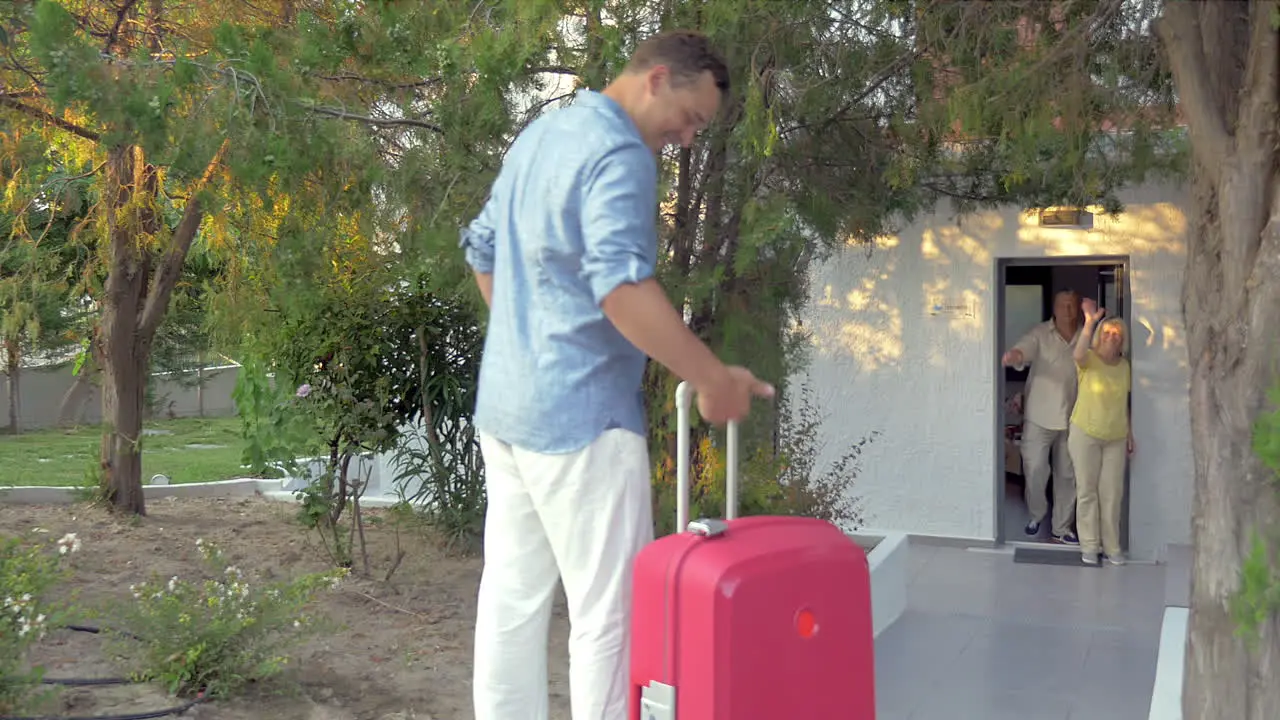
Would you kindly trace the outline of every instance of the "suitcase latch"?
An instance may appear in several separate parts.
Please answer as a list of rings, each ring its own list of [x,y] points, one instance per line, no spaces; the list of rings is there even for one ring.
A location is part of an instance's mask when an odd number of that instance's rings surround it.
[[[642,688],[640,708],[641,720],[676,720],[675,687],[654,681]]]
[[[687,530],[696,535],[707,537],[713,537],[725,533],[728,528],[727,524],[724,520],[702,518],[689,523]]]

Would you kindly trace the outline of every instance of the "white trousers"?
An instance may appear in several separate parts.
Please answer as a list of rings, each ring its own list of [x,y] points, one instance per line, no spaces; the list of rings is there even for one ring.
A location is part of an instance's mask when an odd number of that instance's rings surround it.
[[[487,508],[484,535],[484,569],[480,583],[475,638],[473,693],[476,720],[546,720],[548,716],[547,645],[553,598],[558,579],[564,583],[570,621],[570,695],[573,720],[627,720],[628,708],[632,567],[635,554],[653,538],[649,457],[646,439],[627,430],[608,430],[584,450],[566,455],[546,455],[525,451],[481,434],[481,444],[486,470]]]

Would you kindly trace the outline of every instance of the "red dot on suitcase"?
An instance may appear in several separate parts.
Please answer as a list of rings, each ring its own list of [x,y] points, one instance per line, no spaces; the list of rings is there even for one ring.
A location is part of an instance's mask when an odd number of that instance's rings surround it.
[[[818,632],[818,626],[814,614],[808,610],[802,610],[797,613],[796,620],[796,628],[799,635],[803,638],[807,639],[812,637]]]

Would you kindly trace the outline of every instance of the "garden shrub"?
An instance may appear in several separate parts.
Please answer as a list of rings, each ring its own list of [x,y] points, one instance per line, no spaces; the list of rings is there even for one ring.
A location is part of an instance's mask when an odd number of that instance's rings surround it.
[[[65,604],[54,601],[51,596],[53,588],[65,578],[67,559],[80,549],[81,543],[75,534],[67,534],[50,547],[48,543],[36,543],[13,537],[0,538],[0,715],[16,714],[36,701],[43,674],[42,668],[30,666],[27,660],[27,653],[30,647],[43,638],[48,630],[64,622],[68,609]]]
[[[336,587],[347,570],[308,574],[287,582],[266,583],[249,577],[237,567],[227,563],[218,547],[199,538],[195,543],[209,571],[202,578],[158,577],[130,588],[134,602],[121,604],[113,613],[119,625],[112,634],[116,652],[129,660],[132,678],[159,682],[176,695],[214,698],[231,694],[246,684],[266,679],[281,671],[288,661],[286,651],[317,627],[316,620],[304,612],[318,592]]]
[[[259,471],[276,462],[296,471],[295,459],[321,444],[327,457],[327,468],[312,486],[299,493],[301,523],[320,532],[333,559],[341,566],[352,566],[356,550],[364,550],[358,502],[368,480],[348,472],[354,457],[363,454],[393,452],[397,477],[381,480],[449,533],[473,530],[483,516],[484,500],[479,444],[470,423],[482,341],[478,317],[461,297],[438,291],[429,271],[412,273],[406,278],[385,269],[372,269],[357,276],[326,280],[280,308],[269,331],[255,342],[241,375],[235,399],[244,419],[247,463]]]

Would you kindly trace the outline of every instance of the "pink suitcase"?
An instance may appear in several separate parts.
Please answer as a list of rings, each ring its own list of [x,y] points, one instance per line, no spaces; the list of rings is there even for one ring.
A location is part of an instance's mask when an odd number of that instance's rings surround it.
[[[684,382],[677,388],[678,436],[677,528],[689,529],[658,539],[639,552],[634,565],[630,716],[634,720],[874,720],[874,653],[868,560],[861,548],[830,522],[800,517],[737,517],[738,428],[731,422],[727,440],[727,519],[688,522],[690,388]]]

